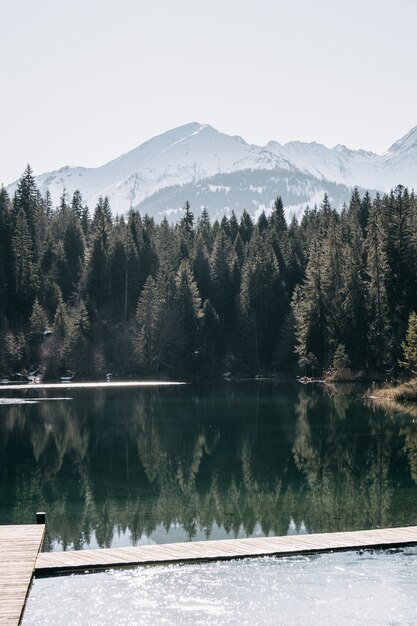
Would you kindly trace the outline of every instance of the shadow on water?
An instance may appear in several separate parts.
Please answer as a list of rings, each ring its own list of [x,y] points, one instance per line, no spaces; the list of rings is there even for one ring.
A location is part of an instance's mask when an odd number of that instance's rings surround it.
[[[72,389],[52,402],[53,390],[32,391],[32,396],[20,394],[19,399],[30,399],[32,403],[0,404],[0,523],[32,523],[36,509],[47,511],[48,533],[45,549],[62,549],[273,534],[280,535],[290,532],[319,532],[417,524],[417,427],[407,415],[391,415],[388,411],[364,405],[354,388],[331,396],[318,386],[276,385],[270,382],[219,382],[198,386],[134,389]],[[4,398],[18,397],[16,392],[1,392]]]

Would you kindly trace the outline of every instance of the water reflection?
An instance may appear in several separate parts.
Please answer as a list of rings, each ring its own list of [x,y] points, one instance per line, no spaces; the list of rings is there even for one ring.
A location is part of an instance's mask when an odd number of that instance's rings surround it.
[[[37,403],[0,405],[0,523],[31,523],[36,510],[46,510],[49,530],[46,549],[63,549],[237,536],[347,530],[417,523],[417,428],[411,418],[365,407],[354,389],[331,397],[320,388],[277,386],[270,383],[218,383],[209,387],[89,390],[72,390],[68,397],[49,403],[54,393],[47,390],[34,393]],[[12,391],[1,394],[10,399]]]

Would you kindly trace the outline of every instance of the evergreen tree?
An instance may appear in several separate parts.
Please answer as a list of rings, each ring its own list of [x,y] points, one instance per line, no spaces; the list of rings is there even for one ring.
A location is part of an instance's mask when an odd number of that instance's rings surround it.
[[[414,311],[409,314],[407,330],[405,339],[401,345],[403,352],[403,359],[399,362],[400,366],[406,369],[413,374],[417,374],[417,315]]]
[[[36,268],[33,257],[33,251],[29,227],[24,210],[20,209],[17,215],[12,244],[14,267],[14,284],[16,300],[16,304],[21,315],[27,315],[31,309],[38,282]]]
[[[323,242],[323,254],[322,259],[323,267],[321,268],[322,284],[325,301],[326,317],[326,328],[327,340],[330,352],[334,351],[337,345],[342,341],[343,325],[343,312],[344,276],[343,271],[345,267],[345,262],[343,255],[342,237],[339,217],[333,210],[327,218],[327,231],[326,236]]]
[[[87,272],[88,276],[87,285],[87,293],[89,297],[95,304],[98,309],[108,304],[110,296],[110,276],[109,267],[112,237],[112,227],[110,210],[107,199],[100,198],[96,208],[92,224],[92,241]]]
[[[280,236],[287,230],[287,226],[284,209],[283,202],[281,196],[277,196],[276,201],[275,199],[270,219],[271,227],[274,232],[279,236]]]
[[[30,320],[30,357],[32,362],[40,363],[40,349],[45,332],[48,328],[49,324],[46,312],[40,304],[38,298],[36,298],[33,305]]]
[[[174,304],[175,300],[175,290],[174,271],[168,262],[161,263],[155,279],[154,296],[155,307],[154,324],[155,357],[154,358],[154,371],[158,372],[161,368],[172,372],[175,362],[175,354],[178,340],[177,331],[177,324],[176,313]]]
[[[210,221],[209,214],[206,208],[203,208],[201,215],[198,220],[197,227],[197,235],[201,237],[205,245],[208,252],[211,252],[212,246],[212,229]]]
[[[244,243],[248,243],[251,238],[254,229],[254,225],[249,213],[244,209],[241,218],[240,225],[239,229],[240,235]]]
[[[203,313],[201,327],[200,349],[202,354],[203,370],[205,373],[214,374],[218,372],[221,360],[222,351],[221,342],[219,318],[214,308],[211,304],[209,300],[205,300],[203,308]]]
[[[81,299],[79,303],[75,308],[72,314],[71,327],[71,332],[68,338],[69,350],[69,359],[70,365],[77,373],[90,374],[92,369],[91,358],[91,320],[85,302]]]
[[[212,302],[219,316],[220,326],[222,334],[229,332],[233,325],[235,319],[234,314],[234,299],[235,297],[233,275],[233,268],[235,261],[235,255],[231,243],[222,230],[219,230],[214,242],[213,251],[210,260],[212,287]]]
[[[146,374],[150,374],[155,370],[156,364],[156,353],[157,349],[156,340],[156,326],[155,321],[158,314],[156,307],[157,303],[156,290],[156,284],[153,278],[149,276],[146,281],[138,302],[136,314],[136,321],[137,327],[135,339],[135,352],[140,366]]]
[[[345,243],[342,250],[343,274],[343,286],[341,296],[341,335],[353,368],[362,369],[367,360],[368,348],[367,342],[368,336],[368,319],[365,269],[361,252],[361,235],[355,238],[353,235],[349,244]]]
[[[0,189],[0,316],[10,313],[11,301],[13,290],[14,277],[13,272],[12,228],[12,209],[10,200],[6,190],[2,186]]]
[[[81,224],[84,209],[83,204],[82,195],[80,191],[79,190],[75,190],[72,197],[71,205],[71,209],[74,214],[78,219]]]
[[[380,198],[377,194],[369,218],[366,246],[367,254],[367,298],[370,321],[368,342],[369,347],[370,366],[380,369],[390,363],[392,348],[391,322],[387,292],[388,267],[387,252],[387,237],[383,222],[382,203]]]
[[[38,226],[38,222],[40,207],[40,197],[30,165],[27,166],[22,176],[19,180],[14,198],[14,211],[17,219],[21,211],[26,219],[31,245],[31,249],[34,259],[37,259],[39,243]]]
[[[178,341],[176,351],[176,358],[178,370],[186,372],[192,370],[193,358],[197,343],[198,320],[204,315],[201,306],[201,300],[197,285],[194,279],[191,268],[188,262],[183,261],[180,265],[175,277],[175,301],[176,321],[178,337]]]
[[[292,304],[295,321],[296,349],[300,363],[317,361],[319,367],[323,368],[327,365],[328,353],[328,342],[327,323],[328,315],[323,278],[324,252],[323,247],[324,241],[316,235],[311,244],[308,264],[306,270],[306,275],[299,292],[294,295]]]
[[[30,318],[30,332],[33,339],[38,339],[42,337],[44,332],[48,327],[48,319],[45,311],[39,302],[38,298],[36,298],[33,305],[32,312]]]
[[[237,237],[239,233],[239,224],[235,213],[232,209],[231,217],[230,215],[229,222],[229,228],[230,238],[232,242],[235,242]]]
[[[242,331],[241,353],[243,362],[246,361],[245,365],[258,372],[263,368],[271,368],[272,360],[276,347],[278,333],[286,315],[288,302],[282,282],[279,275],[279,269],[274,255],[267,243],[263,241],[259,234],[255,234],[250,243],[248,257],[243,267],[240,297],[240,304]]]
[[[264,233],[267,231],[268,227],[268,221],[267,219],[264,211],[262,211],[259,217],[257,225],[257,229],[259,233]]]
[[[190,205],[188,201],[186,201],[183,211],[184,211],[184,216],[181,221],[181,225],[184,231],[187,236],[191,236],[191,235],[193,231],[194,217],[192,212],[191,211]]]
[[[410,299],[414,296],[415,274],[417,268],[412,266],[413,252],[412,207],[408,190],[400,185],[389,195],[384,198],[383,205],[387,215],[386,234],[387,239],[386,252],[390,271],[387,276],[386,284],[389,306],[393,322],[392,328],[393,336],[393,346],[397,351],[406,329]]]
[[[192,266],[193,274],[197,283],[198,288],[202,298],[205,300],[209,297],[211,290],[210,263],[208,252],[204,242],[203,234],[198,234],[196,238],[193,253]]]
[[[80,222],[76,216],[71,216],[65,231],[63,241],[63,248],[65,263],[65,279],[61,287],[65,299],[73,292],[77,285],[81,275],[84,260],[85,242],[83,233]]]

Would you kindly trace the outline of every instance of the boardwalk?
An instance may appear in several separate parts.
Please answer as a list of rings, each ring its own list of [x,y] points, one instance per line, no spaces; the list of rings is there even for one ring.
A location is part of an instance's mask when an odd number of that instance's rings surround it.
[[[14,626],[19,624],[21,616],[32,577],[37,555],[43,540],[45,526],[38,525],[0,526],[0,626]]]
[[[46,553],[39,554],[36,564],[35,574],[48,576],[73,571],[87,571],[132,565],[219,560],[270,555],[286,556],[345,550],[396,547],[417,544],[417,527],[404,527],[387,529],[289,536],[191,542],[108,549]]]

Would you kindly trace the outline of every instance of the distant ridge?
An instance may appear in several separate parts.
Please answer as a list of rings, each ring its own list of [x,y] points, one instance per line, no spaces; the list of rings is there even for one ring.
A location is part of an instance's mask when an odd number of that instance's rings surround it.
[[[413,188],[417,186],[417,127],[398,140],[382,155],[363,150],[353,150],[341,145],[329,148],[321,144],[293,141],[283,145],[273,140],[265,146],[250,145],[242,138],[221,133],[209,125],[192,122],[159,135],[98,168],[66,167],[37,176],[37,183],[43,195],[49,189],[54,203],[58,203],[64,187],[70,195],[79,188],[84,200],[92,209],[100,196],[108,196],[114,214],[124,214],[131,208],[138,208],[160,220],[165,214],[175,220],[187,198],[196,212],[203,206],[207,207],[212,218],[218,218],[234,210],[239,214],[245,207],[253,216],[270,208],[277,194],[282,196],[288,214],[300,214],[306,207],[320,202],[326,191],[336,207],[348,201],[354,186],[375,191],[388,191],[399,183]],[[13,193],[16,181],[7,188]]]

